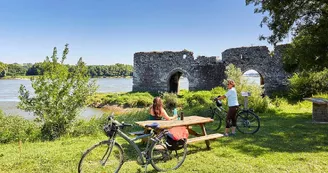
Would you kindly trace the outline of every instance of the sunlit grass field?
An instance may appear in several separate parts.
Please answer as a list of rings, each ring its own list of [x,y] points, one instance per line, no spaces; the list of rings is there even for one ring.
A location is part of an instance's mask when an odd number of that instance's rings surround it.
[[[234,137],[224,137],[211,141],[211,149],[207,151],[205,141],[189,145],[187,158],[181,167],[173,172],[181,173],[194,172],[247,172],[251,173],[256,172],[328,172],[328,124],[312,124],[311,119],[312,106],[310,102],[303,102],[293,105],[281,104],[265,113],[259,114],[261,118],[261,128],[255,135],[247,135],[239,133]],[[26,172],[77,172],[77,165],[82,154],[86,149],[100,141],[106,139],[105,135],[99,133],[98,135],[79,137],[64,137],[58,140],[51,142],[35,142],[0,144],[0,172],[15,172],[19,173]],[[144,172],[144,168],[137,164],[135,154],[132,148],[128,146],[126,142],[119,138],[119,143],[123,146],[125,154],[125,161],[120,172]],[[149,164],[147,172],[156,172]],[[223,132],[222,126],[219,132]],[[128,131],[135,129],[125,129]]]

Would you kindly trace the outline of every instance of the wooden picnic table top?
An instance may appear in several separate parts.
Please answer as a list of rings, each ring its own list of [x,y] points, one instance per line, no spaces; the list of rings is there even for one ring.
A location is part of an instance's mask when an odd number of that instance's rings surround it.
[[[328,105],[328,100],[327,99],[319,98],[304,98],[304,100],[307,100],[317,104],[326,105]]]
[[[209,118],[207,118],[199,116],[186,116],[185,115],[184,120],[152,120],[142,121],[134,122],[137,124],[143,127],[144,127],[147,125],[151,124],[155,122],[159,124],[159,128],[165,129],[177,126],[188,126],[192,125],[208,123],[213,121],[213,119]]]

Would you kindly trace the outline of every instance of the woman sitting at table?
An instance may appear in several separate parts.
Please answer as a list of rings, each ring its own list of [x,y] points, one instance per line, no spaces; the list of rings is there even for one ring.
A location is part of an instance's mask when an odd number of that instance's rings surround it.
[[[177,117],[177,115],[175,115],[172,117],[168,116],[166,112],[163,107],[163,104],[160,97],[155,97],[153,101],[153,104],[150,109],[149,112],[150,113],[149,120],[161,120],[163,118],[166,120],[170,120],[178,118]]]

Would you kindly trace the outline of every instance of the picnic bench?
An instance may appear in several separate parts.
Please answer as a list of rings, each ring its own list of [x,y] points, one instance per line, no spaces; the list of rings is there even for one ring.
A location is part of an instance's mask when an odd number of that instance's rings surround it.
[[[210,142],[209,140],[218,138],[223,136],[223,134],[217,133],[208,135],[205,128],[205,123],[208,123],[214,121],[212,120],[214,119],[197,116],[188,116],[184,117],[184,120],[172,120],[168,121],[164,120],[159,120],[139,121],[135,123],[141,126],[141,127],[146,128],[145,126],[151,124],[155,122],[159,124],[159,128],[164,129],[168,129],[172,127],[179,126],[186,126],[190,134],[196,137],[191,138],[187,140],[187,144],[194,143],[201,141],[205,141],[206,145],[209,150],[210,146]],[[190,127],[195,126],[193,125],[198,125],[201,127],[202,133],[200,134],[195,131]]]
[[[304,100],[307,100],[312,102],[313,104],[312,117],[312,121],[315,122],[328,122],[328,101],[327,99],[319,98],[304,98]]]

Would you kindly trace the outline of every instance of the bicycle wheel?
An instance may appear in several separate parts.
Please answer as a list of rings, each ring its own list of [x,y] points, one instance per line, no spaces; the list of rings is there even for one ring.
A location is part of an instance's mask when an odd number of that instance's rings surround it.
[[[253,134],[257,132],[259,130],[260,126],[260,122],[259,117],[252,112],[250,111],[243,111],[239,113],[237,117],[237,129],[242,133],[249,134]]]
[[[78,166],[78,172],[80,173],[101,172],[106,172],[110,173],[115,172],[115,173],[119,171],[123,163],[123,151],[121,146],[117,143],[113,143],[107,140],[99,143],[95,145],[90,148],[83,154]]]
[[[165,171],[174,170],[180,167],[184,161],[186,157],[187,153],[187,143],[184,143],[183,148],[182,148],[178,150],[169,150],[165,144],[166,138],[167,137],[163,137],[160,141],[153,144],[150,149],[150,162],[154,169],[158,171]]]
[[[213,118],[213,122],[208,123],[207,122],[205,126],[207,130],[212,131],[212,132],[215,131],[219,130],[222,124],[222,117],[220,116],[220,112],[214,109],[210,109],[209,111],[209,115],[208,115],[212,120]]]

